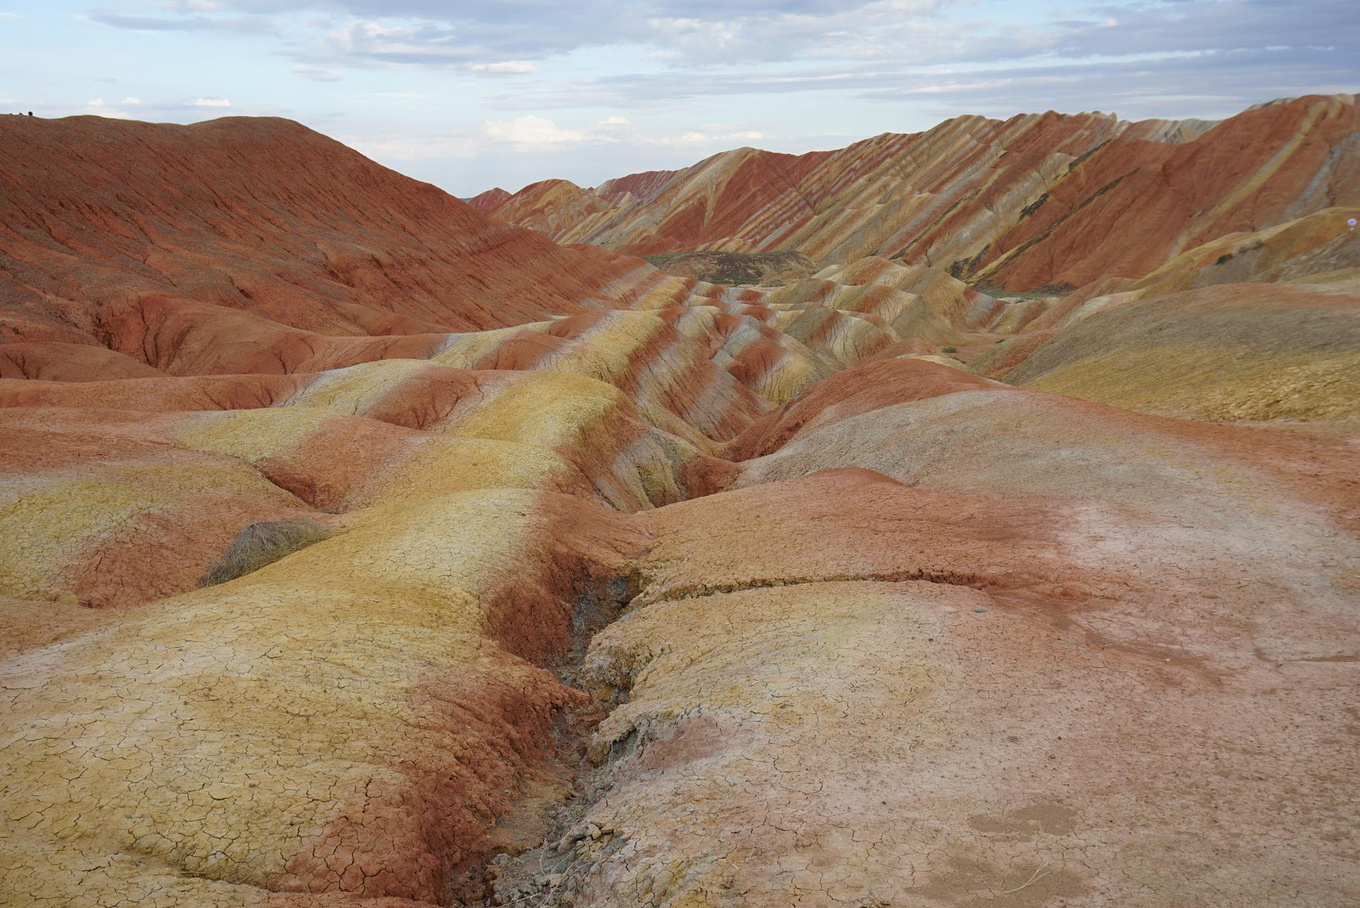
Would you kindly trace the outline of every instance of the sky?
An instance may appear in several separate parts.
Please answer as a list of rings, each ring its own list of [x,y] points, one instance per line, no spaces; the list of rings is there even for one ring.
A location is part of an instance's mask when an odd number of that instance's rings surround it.
[[[1308,93],[1360,92],[1360,0],[1165,0],[1161,2],[1042,2],[1035,0],[709,0],[443,2],[437,0],[0,0],[0,109],[54,117],[83,114],[183,123],[237,114],[295,118],[388,166],[466,197],[496,185],[513,191],[542,178],[561,177],[588,186],[628,172],[681,167],[723,150],[746,145],[789,152],[838,147],[882,132],[915,132],[962,113],[1006,118],[1021,112],[1102,110],[1131,119],[1162,117],[1220,119],[1258,102]]]

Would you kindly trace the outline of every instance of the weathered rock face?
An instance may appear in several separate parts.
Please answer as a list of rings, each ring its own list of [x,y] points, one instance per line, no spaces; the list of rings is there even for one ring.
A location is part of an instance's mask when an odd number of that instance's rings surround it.
[[[681,171],[630,175],[588,191],[558,180],[537,184],[505,199],[487,197],[483,209],[500,220],[538,229],[564,242],[591,243],[639,255],[708,249],[744,252],[791,251],[825,264],[843,264],[871,255],[946,269],[956,276],[1010,290],[1082,285],[1101,277],[1140,278],[1183,250],[1233,232],[1258,230],[1335,205],[1360,205],[1360,189],[1350,177],[1360,168],[1360,121],[1353,96],[1312,97],[1254,108],[1218,125],[1162,121],[1126,122],[1100,114],[1019,116],[1003,122],[976,117],[957,118],[919,135],[886,134],[836,151],[793,156],[746,149],[723,153]]]
[[[1113,274],[1061,299],[992,296],[927,263],[862,257],[779,288],[726,288],[671,276],[599,247],[566,248],[502,224],[286,123],[245,121],[167,128],[91,121],[0,127],[26,174],[0,229],[4,331],[0,352],[0,897],[5,906],[359,908],[477,905],[610,906],[1360,904],[1353,835],[1360,822],[1360,764],[1346,707],[1360,692],[1360,444],[1355,443],[1357,263],[1341,208],[1188,248],[1138,281]],[[665,189],[672,175],[646,173],[597,195],[615,206]],[[324,249],[361,249],[385,274],[344,281]],[[1173,151],[1193,146],[1168,125],[1139,125],[1141,143]],[[60,167],[36,168],[50,128],[71,140]],[[1022,135],[1061,143],[1063,120],[1011,124]],[[278,149],[293,149],[326,180],[286,174]],[[221,295],[220,275],[262,290],[249,304]],[[1244,421],[1227,426],[1111,407]],[[1136,132],[1100,117],[1089,128]]]

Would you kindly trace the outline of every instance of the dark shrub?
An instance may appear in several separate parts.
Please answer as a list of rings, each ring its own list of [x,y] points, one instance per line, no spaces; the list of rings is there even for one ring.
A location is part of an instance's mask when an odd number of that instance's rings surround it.
[[[277,521],[254,523],[242,529],[212,567],[200,579],[200,586],[209,586],[227,582],[255,571],[294,552],[298,551],[326,538],[331,533],[319,524],[306,518],[291,518]]]

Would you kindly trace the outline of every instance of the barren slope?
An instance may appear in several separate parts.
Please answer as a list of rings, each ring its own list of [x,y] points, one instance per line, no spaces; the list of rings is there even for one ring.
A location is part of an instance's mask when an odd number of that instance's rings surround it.
[[[581,310],[583,306],[626,302],[632,273],[650,270],[635,260],[586,255],[556,246],[533,232],[489,223],[465,204],[430,186],[385,169],[336,142],[287,120],[230,118],[181,127],[79,117],[57,120],[0,116],[0,342],[99,344],[168,372],[289,371],[315,352],[345,350],[340,360],[382,356],[366,338],[498,327]],[[79,360],[49,347],[47,360]]]

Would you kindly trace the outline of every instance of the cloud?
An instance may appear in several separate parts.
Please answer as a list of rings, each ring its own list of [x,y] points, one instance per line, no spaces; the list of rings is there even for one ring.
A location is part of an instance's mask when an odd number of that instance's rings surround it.
[[[318,82],[335,82],[343,80],[344,76],[340,73],[326,67],[313,64],[299,64],[291,68],[292,74]]]
[[[129,96],[122,99],[119,103],[126,106],[135,106],[140,105],[143,103],[139,97]]]
[[[723,125],[705,126],[685,130],[675,135],[659,135],[637,129],[627,118],[612,116],[592,123],[589,128],[579,129],[562,128],[552,120],[534,115],[527,115],[513,120],[484,122],[482,129],[482,139],[493,148],[482,148],[483,152],[492,152],[496,146],[508,146],[517,153],[536,152],[561,153],[584,147],[593,147],[597,150],[610,147],[639,149],[658,148],[684,148],[711,151],[729,148],[742,143],[761,140],[763,136],[760,131]]]
[[[1252,0],[1181,0],[1169,3],[1116,0],[1067,7],[1067,18],[1044,20],[1036,11],[1024,25],[994,15],[986,3],[946,3],[941,0],[644,0],[627,4],[590,0],[564,4],[548,0],[504,0],[483,4],[448,3],[443,0],[170,0],[162,15],[143,15],[118,6],[97,7],[88,14],[92,20],[116,27],[143,30],[206,30],[251,33],[275,33],[283,16],[333,21],[327,39],[330,51],[344,58],[415,62],[462,62],[496,73],[501,65],[520,66],[556,54],[593,47],[647,45],[656,56],[709,65],[805,59],[910,60],[980,59],[980,53],[1011,59],[1038,52],[1073,55],[1195,48],[1229,49],[1274,43],[1354,44],[1360,25],[1352,0],[1319,0],[1290,4]]]
[[[1001,14],[1010,6],[995,2],[946,3],[942,0],[648,0],[624,4],[595,0],[565,4],[550,0],[504,0],[482,4],[449,3],[444,0],[170,0],[162,15],[142,15],[120,7],[97,7],[89,18],[116,27],[143,30],[204,30],[260,34],[280,31],[279,21],[291,15],[290,30],[323,28],[307,62],[335,65],[375,63],[456,66],[492,74],[527,74],[536,61],[587,48],[643,46],[655,57],[681,65],[739,69],[748,64],[835,60],[911,63],[1013,60],[1044,53],[1069,58],[1182,50],[1221,51],[1279,44],[1358,47],[1360,23],[1352,0],[1318,0],[1289,4],[1259,0],[1180,0],[1153,4],[1142,0],[1112,0],[1065,7],[1065,18],[1047,19],[1035,9],[1023,24]]]
[[[90,11],[87,15],[90,20],[105,25],[128,30],[148,32],[212,32],[242,35],[277,35],[279,31],[273,21],[265,16],[148,16],[125,13],[117,9],[99,8]]]
[[[537,66],[530,61],[504,61],[486,64],[480,63],[472,64],[468,67],[473,72],[493,74],[529,74],[537,71]]]
[[[504,0],[483,4],[456,4],[433,0],[219,0],[213,2],[170,2],[161,15],[146,15],[118,6],[96,8],[90,19],[114,27],[146,31],[191,30],[251,33],[283,32],[278,22],[288,16],[298,26],[308,14],[319,13],[333,24],[306,55],[316,63],[431,65],[463,67],[490,74],[525,74],[536,61],[582,49],[642,45],[695,62],[712,63],[716,53],[738,54],[751,59],[781,59],[792,53],[815,53],[842,34],[846,45],[862,44],[867,33],[896,32],[903,21],[934,14],[942,0],[733,0],[723,3],[700,0],[648,0],[627,4],[598,0],[582,0],[569,4],[541,0]]]
[[[965,107],[970,111],[995,116],[1006,116],[1019,111],[1100,109],[1117,111],[1123,117],[1231,116],[1250,104],[1279,97],[1355,90],[1355,70],[1350,55],[1339,50],[1285,49],[1245,50],[1207,54],[1177,53],[1159,57],[1074,65],[1056,61],[1052,64],[995,68],[984,73],[962,72],[909,79],[887,79],[859,86],[859,95],[867,100],[893,103],[908,100],[927,100],[942,114]]]
[[[482,130],[483,138],[493,144],[509,144],[516,152],[537,151],[560,151],[569,147],[592,144],[599,146],[627,144],[639,147],[726,147],[738,142],[761,140],[763,133],[754,130],[725,127],[707,127],[689,130],[674,136],[647,135],[633,128],[630,121],[618,115],[594,122],[588,129],[564,129],[551,120],[536,115],[527,115],[513,120],[484,122]]]
[[[80,113],[116,119],[129,119],[133,116],[131,111],[126,110],[122,105],[114,105],[107,103],[104,98],[100,97],[87,101]]]
[[[1360,19],[1351,0],[1074,0],[1060,4],[1018,4],[987,0],[643,0],[622,4],[600,0],[507,0],[478,4],[430,0],[145,0],[107,0],[88,17],[111,27],[150,31],[198,31],[240,36],[277,35],[277,52],[295,63],[292,74],[319,82],[338,81],[347,69],[431,69],[506,78],[477,100],[509,112],[483,126],[478,138],[502,146],[545,149],[631,141],[629,124],[596,119],[590,126],[557,127],[558,111],[605,107],[628,114],[721,98],[807,97],[807,119],[836,120],[838,100],[943,115],[1099,107],[1142,116],[1224,113],[1270,97],[1319,91],[1355,90],[1360,82]],[[717,141],[751,141],[740,130],[679,129],[674,123],[658,141],[679,147]],[[806,131],[812,123],[792,123],[790,129]]]
[[[406,136],[376,135],[361,137],[340,137],[340,141],[363,154],[376,160],[397,161],[411,161],[473,158],[478,152],[480,144],[470,136],[450,135],[412,138]]]
[[[738,58],[723,66],[689,66],[570,79],[490,96],[490,103],[514,103],[529,109],[609,106],[633,110],[716,97],[804,94],[812,105],[837,96],[891,104],[931,102],[943,116],[967,112],[1005,114],[1056,107],[1063,109],[1118,106],[1140,116],[1182,116],[1212,109],[1221,115],[1264,99],[1317,92],[1355,91],[1360,81],[1360,21],[1350,0],[1316,0],[1303,6],[1248,0],[1183,0],[1172,3],[1105,3],[1060,20],[1036,20],[1023,26],[932,16],[905,19],[897,29],[829,32],[827,45],[814,53],[776,65]]]
[[[589,137],[585,131],[560,129],[553,121],[537,116],[530,115],[507,121],[487,121],[483,126],[483,134],[489,141],[512,144],[518,150],[535,150],[585,142]]]
[[[189,103],[194,107],[207,108],[227,108],[232,106],[228,99],[220,98],[197,97]]]
[[[676,136],[637,136],[638,143],[645,146],[708,148],[730,148],[733,143],[762,140],[763,134],[756,130],[714,131],[710,129],[697,129],[688,131]]]

